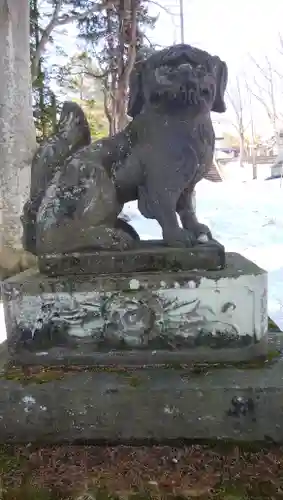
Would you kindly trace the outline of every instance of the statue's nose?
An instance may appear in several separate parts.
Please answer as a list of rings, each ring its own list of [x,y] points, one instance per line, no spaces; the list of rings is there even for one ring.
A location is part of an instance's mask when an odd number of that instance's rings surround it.
[[[170,85],[171,83],[170,79],[168,78],[168,74],[164,73],[166,72],[159,71],[161,70],[157,68],[155,71],[155,76],[157,83],[161,84],[162,85]]]
[[[192,68],[192,65],[189,63],[184,63],[180,65],[179,68],[182,71],[186,71],[190,70],[191,72]]]
[[[207,74],[203,76],[202,81],[202,86],[206,88],[210,87],[215,85],[215,79],[213,75]]]

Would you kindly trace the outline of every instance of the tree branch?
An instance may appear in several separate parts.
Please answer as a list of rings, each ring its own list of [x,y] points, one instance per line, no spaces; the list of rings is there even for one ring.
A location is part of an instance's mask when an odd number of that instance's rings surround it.
[[[235,117],[235,123],[232,123],[238,134],[241,140],[244,140],[244,136],[251,123],[251,120],[247,122],[244,113],[245,106],[241,89],[242,89],[242,85],[240,82],[239,76],[236,79],[235,87],[231,90],[228,89],[227,94],[228,99],[233,109]]]
[[[156,46],[156,44],[153,44],[149,38],[144,32],[143,35],[143,36],[145,40],[149,43],[150,48],[153,48],[153,50]]]
[[[267,114],[270,121],[272,122],[274,117],[273,118],[272,113],[266,102],[266,100],[261,96],[257,94],[250,89],[251,94],[253,95],[264,108]]]
[[[176,18],[179,18],[179,13],[175,13],[173,12],[167,7],[163,5],[156,0],[148,0],[148,4],[149,3],[156,6],[160,9],[164,11],[165,13],[171,17],[171,21],[173,25],[175,30],[178,29],[176,21]],[[159,13],[158,16],[156,17],[159,17]]]
[[[269,83],[270,81],[270,75],[271,74],[267,75],[266,70],[262,68],[258,62],[254,59],[252,55],[249,55],[250,58],[253,63],[263,76]],[[269,62],[267,58],[266,58],[268,62]]]
[[[276,126],[277,120],[282,118],[282,114],[278,112],[278,108],[276,104],[274,87],[274,83],[273,74],[277,72],[272,68],[272,67],[268,58],[266,58],[268,66],[267,70],[269,74],[264,73],[268,84],[266,88],[260,86],[256,79],[254,79],[254,84],[258,91],[257,94],[254,90],[250,89],[251,94],[255,97],[265,110],[270,121],[275,132],[277,124]],[[261,69],[263,74],[265,70]]]
[[[72,23],[72,22],[83,19],[96,12],[99,12],[105,9],[111,8],[118,4],[118,0],[103,0],[105,1],[101,4],[96,3],[89,9],[83,12],[70,15],[67,14],[58,18],[56,24],[56,26],[60,26]]]
[[[40,58],[43,52],[52,32],[56,25],[57,19],[63,3],[63,0],[58,0],[56,4],[50,21],[46,27],[43,31],[40,41],[35,51],[32,59],[31,66],[32,81],[34,82],[37,77]]]
[[[161,9],[173,18],[179,16],[179,14],[176,14],[172,12],[169,8],[165,6],[160,4],[158,1],[154,0],[149,0],[148,4],[149,3],[150,3],[157,6],[157,7]]]
[[[47,25],[42,31],[42,36],[33,56],[31,64],[31,69],[32,79],[33,83],[37,77],[39,62],[43,52],[50,38],[51,34],[56,27],[65,25],[84,18],[92,14],[113,6],[117,4],[118,0],[104,0],[103,3],[96,3],[89,9],[83,12],[71,15],[64,15],[60,17],[60,12],[62,8],[63,4],[63,0],[57,0],[52,15],[50,22]]]
[[[106,85],[105,83],[103,92],[104,100],[103,98],[104,109],[105,115],[110,125],[112,118],[109,108],[108,102],[108,98]]]
[[[135,63],[136,55],[136,49],[137,35],[136,37],[137,29],[137,5],[135,1],[136,0],[132,0],[131,5],[131,27],[130,42],[127,61],[124,68],[123,74],[123,78],[127,85],[128,85],[129,78]]]
[[[98,73],[94,73],[93,71],[85,69],[86,70],[83,70],[84,75],[95,79],[99,79],[101,80],[106,78],[109,74],[109,70],[107,70],[102,74]]]

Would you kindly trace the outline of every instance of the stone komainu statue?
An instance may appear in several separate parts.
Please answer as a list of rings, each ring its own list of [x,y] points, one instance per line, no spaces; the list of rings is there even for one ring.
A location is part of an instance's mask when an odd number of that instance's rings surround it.
[[[22,217],[25,249],[35,254],[71,252],[95,249],[110,249],[123,250],[137,245],[138,236],[132,227],[119,217],[124,203],[137,199],[139,210],[145,217],[157,220],[162,229],[164,245],[189,247],[198,243],[202,234],[212,237],[208,227],[198,222],[192,203],[192,194],[197,182],[208,177],[213,163],[214,144],[215,138],[210,115],[211,111],[222,113],[226,110],[224,98],[228,74],[226,64],[217,57],[182,43],[152,54],[144,61],[137,62],[131,76],[128,115],[133,118],[123,132],[91,144],[89,127],[83,112],[77,104],[66,102],[63,107],[57,133],[49,138],[40,145],[32,164],[30,199],[25,205]],[[177,213],[183,226],[178,225]]]

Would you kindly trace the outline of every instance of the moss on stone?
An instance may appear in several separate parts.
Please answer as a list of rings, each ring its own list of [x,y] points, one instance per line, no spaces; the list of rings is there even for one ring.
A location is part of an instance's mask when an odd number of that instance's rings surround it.
[[[140,371],[140,368],[128,368],[120,366],[79,366],[56,366],[44,367],[40,366],[28,367],[23,367],[9,366],[0,375],[0,380],[10,380],[19,382],[23,385],[32,384],[42,384],[58,380],[62,380],[67,374],[74,374],[82,372],[97,373],[112,373],[126,377],[130,385],[137,388],[142,382],[141,378],[137,376],[137,370]],[[247,369],[260,369],[268,367],[280,358],[280,351],[273,349],[268,352],[267,356],[256,358],[252,360],[240,362],[218,363],[193,363],[188,365],[175,362],[164,365],[163,369],[183,371],[191,376],[206,375],[208,371],[228,368]],[[157,369],[153,367],[146,369],[147,371]]]
[[[22,468],[24,464],[24,462],[23,458],[19,456],[14,453],[14,447],[5,445],[0,447],[0,477],[2,481],[4,477],[5,473],[11,473],[12,471],[16,471]],[[1,499],[1,494],[0,497]]]
[[[33,367],[8,367],[0,376],[0,381],[1,379],[17,381],[24,385],[33,383],[38,384],[42,384],[62,379],[67,375],[85,372],[94,373],[92,372],[102,373],[100,372],[113,373],[127,377],[131,386],[138,386],[141,381],[135,374],[135,369],[129,369],[124,367],[114,366],[89,366],[87,367],[81,366],[43,367],[37,366]]]
[[[141,378],[138,377],[134,375],[133,375],[128,378],[129,384],[132,387],[139,387],[142,383],[142,382]]]
[[[268,367],[279,359],[281,355],[280,351],[276,350],[270,350],[267,355],[246,361],[238,361],[226,363],[225,362],[217,363],[205,363],[207,364],[202,363],[196,364],[191,367],[191,372],[197,375],[202,374],[206,374],[208,370],[217,369],[231,368],[242,369],[259,369]]]
[[[54,380],[59,380],[63,378],[65,373],[61,368],[60,370],[48,368],[41,369],[37,371],[25,370],[21,368],[14,368],[12,369],[7,369],[0,377],[3,379],[17,381],[25,385],[29,383],[34,383],[41,384],[53,381]]]

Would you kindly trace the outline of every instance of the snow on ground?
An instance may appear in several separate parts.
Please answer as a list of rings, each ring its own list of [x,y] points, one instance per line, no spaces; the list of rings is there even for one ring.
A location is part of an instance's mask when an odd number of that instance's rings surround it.
[[[263,179],[270,175],[270,167],[262,165],[258,167],[259,180],[251,181],[251,166],[243,169],[234,164],[227,166],[225,170],[227,180],[222,183],[200,182],[197,187],[197,212],[199,219],[210,227],[215,238],[224,244],[227,251],[239,252],[268,271],[269,281],[269,314],[276,323],[283,329],[283,183],[278,179],[264,181]],[[144,219],[138,212],[136,203],[129,203],[124,211],[130,216],[132,224],[143,239],[156,239],[161,237],[161,230],[155,221]],[[0,308],[0,342],[6,338],[3,309]]]

